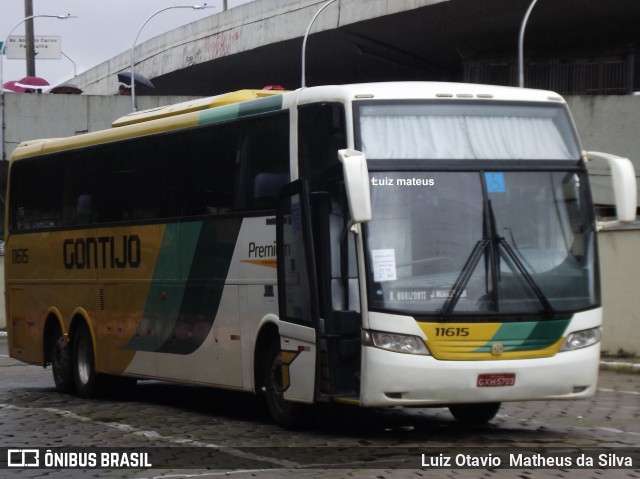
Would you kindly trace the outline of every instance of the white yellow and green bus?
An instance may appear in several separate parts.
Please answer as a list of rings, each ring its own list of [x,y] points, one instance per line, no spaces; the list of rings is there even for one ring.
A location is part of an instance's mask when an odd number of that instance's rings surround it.
[[[116,121],[111,129],[67,138],[23,142],[13,153],[9,173],[6,219],[6,297],[10,355],[27,363],[51,367],[57,390],[91,398],[109,381],[130,385],[141,379],[155,379],[252,392],[266,405],[275,422],[292,428],[305,416],[305,405],[330,401],[365,407],[406,406],[445,406],[459,421],[489,422],[504,401],[583,399],[594,394],[597,382],[602,318],[594,210],[586,163],[566,102],[553,92],[467,84],[414,82],[311,87],[292,92],[247,90],[128,115]],[[601,154],[612,165],[620,221],[635,218],[635,181],[629,161]]]

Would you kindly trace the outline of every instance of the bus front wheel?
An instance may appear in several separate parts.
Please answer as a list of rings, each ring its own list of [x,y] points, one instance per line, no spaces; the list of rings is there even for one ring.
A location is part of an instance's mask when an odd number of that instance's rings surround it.
[[[466,424],[484,424],[492,420],[497,414],[501,406],[501,403],[473,403],[469,404],[460,404],[450,405],[449,409],[452,415],[460,422]]]
[[[302,404],[292,402],[285,400],[284,396],[282,376],[282,367],[280,345],[276,342],[272,342],[268,348],[265,357],[266,361],[265,366],[265,376],[264,380],[267,406],[271,417],[276,424],[286,429],[297,429],[303,426],[303,422],[304,408]]]
[[[98,388],[98,376],[95,369],[94,350],[90,333],[85,325],[78,327],[72,342],[73,373],[76,390],[79,396],[85,398],[89,398],[96,395]]]

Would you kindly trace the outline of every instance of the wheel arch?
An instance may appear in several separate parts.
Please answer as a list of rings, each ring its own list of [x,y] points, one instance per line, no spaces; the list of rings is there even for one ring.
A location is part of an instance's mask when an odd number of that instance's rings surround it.
[[[272,342],[279,342],[280,335],[276,317],[267,316],[263,320],[258,331],[253,352],[253,390],[254,394],[258,395],[264,386],[264,374],[266,365],[264,360],[268,346]]]
[[[51,363],[51,352],[50,345],[52,340],[56,338],[59,333],[68,341],[68,335],[65,330],[61,312],[56,307],[51,307],[46,313],[42,339],[43,359],[43,367],[45,367]]]
[[[83,308],[78,308],[73,312],[68,334],[69,341],[73,341],[74,334],[82,327],[86,327],[90,335],[93,348],[94,363],[97,371],[98,362],[97,345],[95,332],[88,312]]]

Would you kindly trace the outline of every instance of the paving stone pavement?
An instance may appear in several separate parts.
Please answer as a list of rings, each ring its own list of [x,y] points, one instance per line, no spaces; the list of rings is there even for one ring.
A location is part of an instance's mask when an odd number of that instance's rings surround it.
[[[250,396],[198,387],[146,382],[139,385],[132,400],[105,399],[85,400],[54,391],[50,370],[23,364],[7,357],[0,346],[0,448],[56,447],[77,448],[123,448],[127,451],[157,451],[174,454],[182,469],[173,466],[150,469],[0,469],[0,478],[116,478],[139,479],[164,478],[395,478],[519,478],[523,479],[544,478],[640,478],[640,458],[635,456],[634,467],[623,469],[520,468],[514,469],[465,469],[453,467],[432,470],[420,466],[420,452],[435,455],[440,451],[450,455],[471,451],[475,455],[553,448],[623,448],[637,454],[640,450],[640,375],[602,370],[597,396],[585,401],[511,403],[503,405],[498,417],[487,426],[466,428],[456,423],[445,409],[393,409],[371,410],[337,407],[314,409],[309,430],[292,432],[280,429],[260,417]],[[218,465],[198,458],[211,452],[219,453],[225,468],[208,469],[207,464]],[[344,461],[344,468],[317,467]]]

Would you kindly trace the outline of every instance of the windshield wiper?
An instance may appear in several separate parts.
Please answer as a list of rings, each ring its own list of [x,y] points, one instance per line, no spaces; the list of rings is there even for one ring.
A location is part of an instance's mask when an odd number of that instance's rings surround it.
[[[520,259],[513,249],[508,243],[505,238],[497,234],[496,222],[492,205],[491,200],[486,201],[491,224],[491,232],[492,238],[497,241],[497,247],[496,249],[502,246],[518,271],[519,271],[542,305],[547,314],[553,316],[555,313],[552,306],[546,297],[543,292],[529,272],[524,263]],[[499,271],[499,264],[496,263],[499,261],[499,253],[494,256],[496,256],[494,263]]]
[[[489,250],[490,273],[492,278],[492,289],[493,303],[495,311],[499,311],[499,305],[498,286],[500,270],[500,255],[498,250],[501,245],[507,255],[530,287],[548,315],[553,316],[555,312],[552,306],[521,260],[513,250],[504,237],[497,235],[496,224],[491,201],[487,199],[483,202],[484,238],[477,242],[449,293],[449,297],[444,304],[441,313],[441,319],[446,321],[449,317],[458,303],[482,256]]]
[[[535,295],[543,306],[546,312],[552,317],[555,313],[555,312],[552,306],[525,266],[508,243],[503,237],[498,237],[498,245],[503,247],[509,257],[517,269],[525,279],[530,288],[534,291]]]
[[[449,292],[449,296],[442,308],[441,313],[441,318],[446,321],[458,302],[479,262],[486,250],[490,244],[490,240],[488,238],[484,238],[477,242],[454,284]]]
[[[499,266],[498,268],[499,255],[495,254],[496,250],[495,239],[497,236],[491,203],[487,196],[483,194],[483,208],[482,212],[483,220],[483,238],[477,242],[449,293],[449,297],[444,304],[441,313],[441,318],[446,321],[454,310],[481,258],[488,250],[489,254],[489,268],[486,268],[486,276],[491,275],[493,301],[494,307],[497,311],[499,302],[498,291],[498,282]],[[487,292],[489,291],[488,278],[486,278],[486,286]]]

